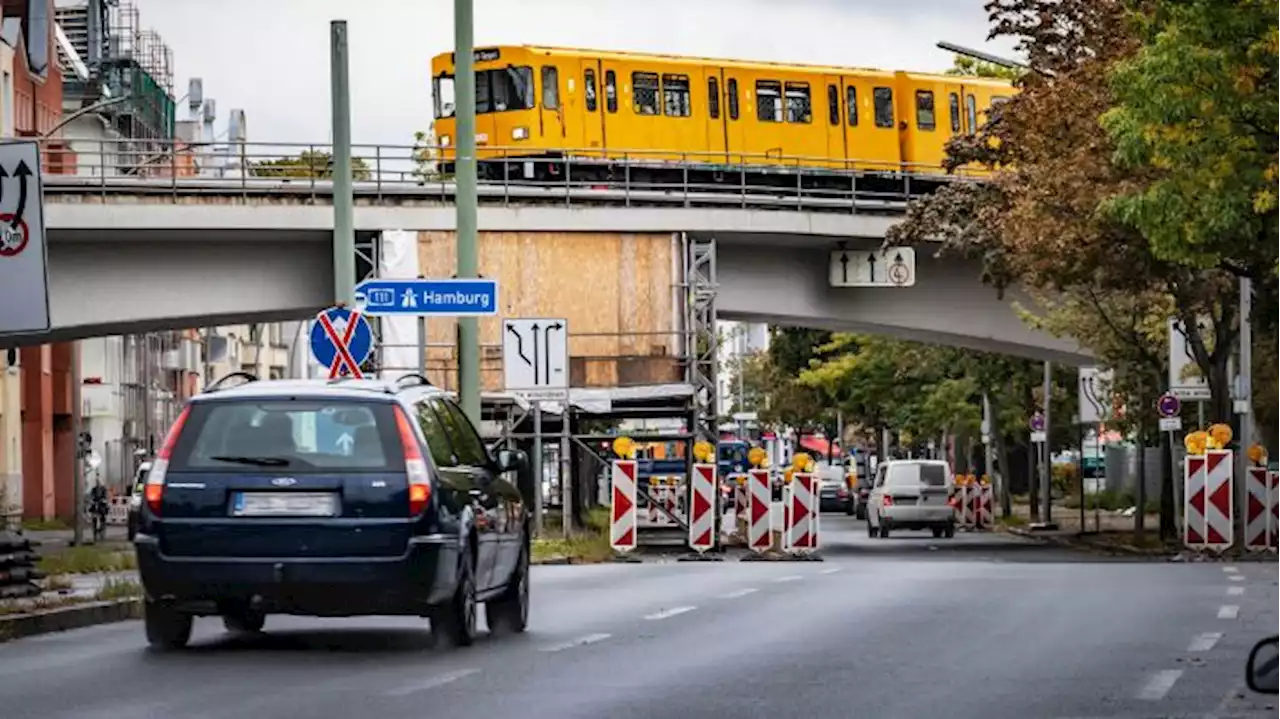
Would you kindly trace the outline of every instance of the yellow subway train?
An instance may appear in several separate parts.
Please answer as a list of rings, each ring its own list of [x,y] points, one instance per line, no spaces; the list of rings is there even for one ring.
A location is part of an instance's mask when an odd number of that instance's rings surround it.
[[[954,135],[975,132],[992,105],[1008,98],[1014,90],[1008,82],[984,78],[533,46],[500,46],[475,49],[477,154],[482,179],[554,180],[566,172],[583,182],[617,180],[624,171],[632,182],[643,176],[689,172],[691,165],[711,181],[737,185],[743,174],[781,176],[800,173],[816,176],[914,176],[941,180],[945,141]],[[450,173],[455,156],[454,57],[446,52],[432,59],[435,128],[442,170]]]

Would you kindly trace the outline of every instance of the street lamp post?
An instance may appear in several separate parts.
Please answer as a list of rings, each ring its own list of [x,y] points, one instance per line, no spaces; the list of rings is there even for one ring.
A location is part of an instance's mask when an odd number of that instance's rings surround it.
[[[475,82],[473,48],[473,0],[455,0],[455,89],[456,147],[455,170],[456,204],[456,277],[473,278],[477,276],[477,182],[475,116]],[[459,396],[464,413],[476,424],[481,420],[478,323],[475,317],[458,318],[457,332]]]

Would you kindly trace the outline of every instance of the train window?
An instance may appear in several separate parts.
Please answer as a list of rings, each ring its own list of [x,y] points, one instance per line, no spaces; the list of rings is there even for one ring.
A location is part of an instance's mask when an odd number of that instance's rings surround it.
[[[758,120],[762,122],[782,122],[783,116],[781,82],[760,80],[756,84],[756,106]]]
[[[967,94],[965,98],[966,106],[966,113],[968,124],[968,134],[975,134],[977,126],[977,117],[976,100],[973,94]]]
[[[433,94],[434,114],[437,119],[451,117],[455,115],[455,89],[453,76],[443,74],[433,79]]]
[[[829,123],[833,126],[840,125],[840,97],[839,88],[833,84],[828,84]]]
[[[875,126],[879,128],[894,128],[893,90],[888,87],[875,87],[873,93]]]
[[[727,82],[726,90],[729,119],[736,120],[739,118],[739,107],[738,84],[736,79],[730,78]]]
[[[543,108],[549,110],[555,110],[559,108],[559,100],[558,69],[553,66],[543,66],[541,69],[541,77],[543,86],[542,99]]]
[[[846,112],[849,126],[857,126],[859,116],[857,90],[853,85],[846,88]]]
[[[960,104],[959,95],[953,92],[949,94],[949,103],[950,125],[952,134],[959,133],[961,129]]]
[[[614,70],[607,70],[605,74],[605,82],[606,108],[609,113],[616,113],[618,109],[618,101],[616,83],[616,76]]]
[[[708,78],[708,111],[711,119],[718,119],[720,115],[720,103],[718,79],[715,77]]]
[[[660,87],[658,74],[633,71],[632,76],[634,111],[636,115],[659,115],[658,98]]]
[[[671,117],[687,117],[691,115],[690,98],[690,83],[687,75],[664,74],[662,78],[662,86],[664,114]]]
[[[596,82],[596,75],[593,69],[587,68],[584,72],[584,92],[586,108],[587,112],[593,112],[597,111],[598,106]]]
[[[926,131],[933,131],[936,126],[936,122],[934,102],[934,93],[930,91],[917,90],[915,94],[916,104],[916,123],[918,129]]]
[[[786,97],[787,123],[808,123],[812,122],[810,86],[806,83],[795,83],[787,82],[786,87]]]

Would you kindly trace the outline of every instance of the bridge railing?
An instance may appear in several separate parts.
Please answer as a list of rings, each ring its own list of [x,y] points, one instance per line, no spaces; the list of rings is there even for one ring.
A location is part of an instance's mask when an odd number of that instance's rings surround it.
[[[981,175],[966,171],[948,175],[935,165],[783,155],[778,153],[721,153],[654,150],[561,149],[551,155],[529,156],[530,148],[482,146],[479,150],[481,202],[766,207],[847,212],[901,209],[908,200],[937,188],[945,182],[981,180]],[[210,144],[163,141],[63,138],[45,147],[45,187],[56,192],[254,195],[288,194],[320,198],[332,195],[332,147],[326,144],[241,142]],[[437,145],[353,145],[354,192],[363,199],[412,198],[451,200],[455,190],[451,169],[454,148]]]

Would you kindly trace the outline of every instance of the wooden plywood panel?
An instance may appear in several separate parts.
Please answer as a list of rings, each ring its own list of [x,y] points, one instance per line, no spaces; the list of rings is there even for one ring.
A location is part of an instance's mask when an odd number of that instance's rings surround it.
[[[481,377],[486,389],[500,389],[502,381],[500,347],[501,317],[562,316],[570,322],[570,356],[582,360],[571,374],[573,383],[591,386],[609,386],[619,381],[616,357],[674,353],[671,342],[673,303],[672,241],[667,233],[481,232],[479,240],[479,273],[499,280],[499,316],[479,320],[482,355]],[[428,321],[428,373],[432,381],[447,387],[456,387],[455,320]],[[451,277],[455,261],[453,232],[442,231],[419,232],[419,257],[424,276]]]

